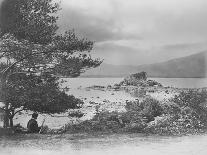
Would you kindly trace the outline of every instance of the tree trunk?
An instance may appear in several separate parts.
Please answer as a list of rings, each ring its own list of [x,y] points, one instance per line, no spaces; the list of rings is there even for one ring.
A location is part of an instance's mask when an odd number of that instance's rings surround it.
[[[3,73],[1,76],[0,92],[1,93],[0,97],[1,101],[5,106],[4,122],[4,123],[3,127],[6,128],[10,127],[9,126],[9,108],[8,110],[9,106],[9,103],[6,102],[6,98],[7,94],[6,89],[6,75]]]
[[[9,126],[9,113],[8,108],[5,112],[4,117],[4,123],[3,127],[6,128],[10,127]]]
[[[13,117],[11,117],[9,119],[11,129],[13,126]]]

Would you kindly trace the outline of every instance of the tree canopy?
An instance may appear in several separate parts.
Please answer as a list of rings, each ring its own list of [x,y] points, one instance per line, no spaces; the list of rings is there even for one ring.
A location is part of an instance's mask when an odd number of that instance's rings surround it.
[[[70,108],[71,109],[79,108],[81,107],[83,103],[81,100],[77,99],[74,97],[66,94],[59,86],[59,84],[56,77],[51,76],[51,74],[43,73],[42,74],[37,76],[37,75],[30,74],[26,75],[24,74],[20,74],[17,76],[11,76],[13,77],[9,79],[7,86],[7,91],[9,92],[6,99],[6,102],[10,103],[10,110],[19,108],[21,110],[30,110],[39,112],[44,113],[48,113],[50,114],[66,112],[66,110]]]
[[[57,23],[57,12],[59,9],[59,4],[55,3],[51,0],[4,0],[1,6],[0,11],[0,61],[1,81],[0,85],[1,92],[0,96],[1,100],[5,105],[4,109],[8,117],[15,113],[15,109],[22,107],[24,109],[47,113],[56,113],[63,112],[67,109],[77,107],[81,102],[73,97],[65,94],[65,92],[58,87],[58,78],[62,76],[71,77],[76,77],[78,76],[87,69],[99,66],[101,63],[100,59],[93,59],[90,54],[94,43],[85,38],[78,37],[73,30],[69,30],[62,34],[57,34],[56,32],[58,28]]]
[[[52,0],[4,0],[1,6],[0,11],[0,19],[1,35],[5,34],[6,33],[11,33],[15,35],[18,39],[25,39],[35,43],[48,44],[46,43],[51,42],[52,38],[56,33],[56,31],[58,28],[56,22],[58,18],[56,14],[59,9],[59,4],[57,3],[52,2]]]

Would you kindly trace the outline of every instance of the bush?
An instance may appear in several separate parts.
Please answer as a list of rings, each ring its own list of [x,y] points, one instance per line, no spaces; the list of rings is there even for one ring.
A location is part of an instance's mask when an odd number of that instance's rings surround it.
[[[133,101],[127,102],[125,107],[127,111],[126,114],[127,114],[126,118],[130,118],[130,120],[134,121],[138,120],[142,119],[140,120],[146,119],[146,122],[149,122],[154,120],[154,116],[155,117],[159,116],[163,114],[163,109],[160,103],[156,100],[150,97],[147,97],[145,100],[139,103],[139,101]]]
[[[68,116],[73,117],[82,118],[80,117],[85,116],[83,115],[85,114],[80,111],[73,111],[69,112]]]
[[[205,91],[185,91],[174,97],[175,98],[162,104],[158,101],[150,97],[148,97],[141,102],[135,101],[126,102],[126,112],[106,112],[97,113],[92,120],[81,122],[80,124],[68,125],[67,128],[70,132],[118,132],[120,131],[150,133],[150,134],[173,135],[199,133],[203,132],[207,126],[207,109],[205,105],[207,96]]]
[[[199,109],[197,108],[202,106],[200,105],[205,102],[207,102],[207,92],[206,90],[198,91],[194,90],[190,90],[188,91],[183,91],[178,95],[175,96],[173,100],[176,103],[181,107],[189,107],[195,109]]]
[[[141,101],[140,107],[141,107],[143,112],[145,116],[152,117],[156,117],[162,115],[163,111],[161,104],[157,100],[152,98],[153,97],[150,97],[146,98],[142,103]]]
[[[177,103],[173,102],[169,102],[171,101],[163,103],[162,104],[161,106],[163,110],[163,114],[177,115],[177,114],[181,113],[181,109],[180,107]]]
[[[202,122],[207,124],[207,109],[205,105],[207,102],[207,92],[206,90],[198,91],[194,90],[190,90],[188,91],[184,91],[182,92],[173,99],[172,100],[181,107],[183,113],[189,117],[195,117],[201,121]]]
[[[126,110],[129,111],[135,111],[140,112],[142,110],[140,106],[139,100],[135,101],[127,101],[125,107]]]

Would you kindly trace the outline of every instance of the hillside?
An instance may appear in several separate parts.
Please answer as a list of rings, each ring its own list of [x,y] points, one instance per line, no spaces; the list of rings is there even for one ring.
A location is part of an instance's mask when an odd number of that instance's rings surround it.
[[[123,77],[132,73],[135,73],[143,71],[147,72],[149,77],[156,77],[171,78],[169,77],[180,78],[207,77],[207,52],[200,52],[200,53],[192,55],[185,57],[174,59],[164,62],[152,64],[137,66],[119,66],[107,64],[103,63],[100,67],[90,70],[83,74],[82,77]]]

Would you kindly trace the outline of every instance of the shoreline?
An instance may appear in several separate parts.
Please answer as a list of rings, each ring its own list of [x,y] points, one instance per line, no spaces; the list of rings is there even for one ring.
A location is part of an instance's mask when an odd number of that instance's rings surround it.
[[[105,111],[112,112],[117,110],[124,109],[127,101],[136,101],[137,99],[142,102],[145,98],[150,96],[160,102],[166,102],[168,101],[183,91],[187,91],[191,90],[196,91],[207,90],[207,87],[199,88],[180,88],[170,87],[156,86],[148,87],[150,86],[145,87],[131,86],[118,86],[114,85],[110,87],[107,86],[93,85],[89,87],[83,87],[77,88],[75,89],[80,90],[89,91],[89,93],[93,93],[93,91],[97,91],[101,93],[106,93],[107,91],[111,94],[108,94],[113,97],[116,93],[120,92],[124,92],[133,95],[134,92],[137,96],[132,100],[122,100],[115,102],[106,99],[102,99],[102,103],[98,101],[98,102],[94,101],[95,99],[100,100],[101,100],[99,97],[96,97],[88,98],[86,102],[89,102],[84,105],[86,109],[82,109],[85,114],[88,114],[88,117],[84,116],[84,117],[85,118],[78,123],[88,120],[90,121],[97,114],[95,114],[97,109],[96,109],[98,106],[98,111]],[[58,132],[63,133],[65,133],[61,131],[62,127],[57,128],[55,129],[50,128],[55,132]],[[143,95],[139,96],[141,94],[140,91],[144,91]],[[124,134],[129,132],[117,131],[120,132]],[[183,133],[184,135],[187,133]],[[203,131],[199,132],[202,133]],[[195,131],[191,132],[194,133],[194,132]]]

